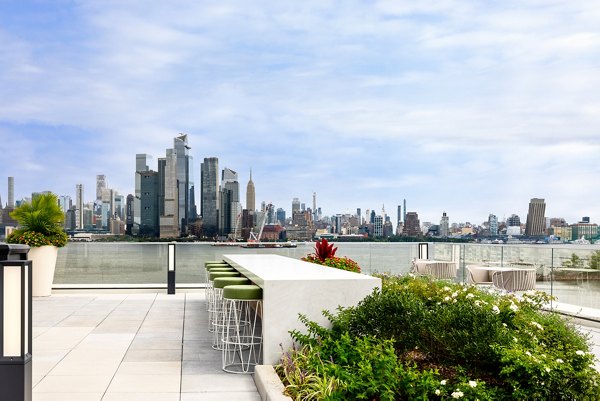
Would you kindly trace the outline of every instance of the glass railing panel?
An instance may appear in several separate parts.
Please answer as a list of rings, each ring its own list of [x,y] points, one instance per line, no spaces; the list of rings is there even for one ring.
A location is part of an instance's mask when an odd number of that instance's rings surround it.
[[[54,284],[147,284],[166,283],[166,263],[167,257],[165,244],[145,243],[70,243],[66,246],[59,249],[54,279]]]
[[[459,261],[458,281],[467,282],[465,266],[471,265],[535,267],[537,279],[536,288],[552,295],[560,302],[581,306],[597,308],[600,303],[600,248],[592,245],[513,245],[429,243],[430,259]],[[70,243],[59,250],[54,284],[106,285],[117,284],[166,284],[167,244],[163,243]],[[222,259],[225,254],[256,254],[273,253],[299,259],[314,251],[314,242],[299,243],[293,248],[250,249],[238,246],[213,246],[208,243],[177,243],[177,267],[176,280],[179,285],[204,283],[204,266],[206,260]],[[399,274],[408,272],[412,261],[418,254],[418,243],[353,243],[337,242],[337,256],[345,256],[357,261],[364,273],[387,272]]]

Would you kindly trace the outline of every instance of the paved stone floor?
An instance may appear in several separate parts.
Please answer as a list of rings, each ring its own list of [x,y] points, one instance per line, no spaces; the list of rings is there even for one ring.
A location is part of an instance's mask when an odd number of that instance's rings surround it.
[[[235,401],[260,401],[252,376],[228,374],[221,370],[221,354],[211,348],[211,338],[207,328],[207,311],[203,292],[188,292],[169,295],[162,293],[95,294],[87,293],[54,294],[50,297],[34,298],[33,309],[33,401],[40,401]]]
[[[260,401],[252,376],[227,374],[221,370],[221,354],[211,348],[212,340],[208,331],[206,305],[203,291],[169,295],[162,293],[56,293],[50,297],[34,298],[33,311],[33,401]],[[590,335],[594,353],[600,358],[600,324],[579,320],[580,330]],[[600,361],[596,366],[600,369]]]

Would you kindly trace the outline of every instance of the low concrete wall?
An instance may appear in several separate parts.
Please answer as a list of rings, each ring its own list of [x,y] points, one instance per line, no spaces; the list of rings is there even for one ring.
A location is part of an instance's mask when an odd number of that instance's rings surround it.
[[[291,401],[292,398],[283,394],[284,386],[274,369],[272,365],[260,365],[255,367],[255,371],[253,376],[256,386],[261,397],[262,401]]]

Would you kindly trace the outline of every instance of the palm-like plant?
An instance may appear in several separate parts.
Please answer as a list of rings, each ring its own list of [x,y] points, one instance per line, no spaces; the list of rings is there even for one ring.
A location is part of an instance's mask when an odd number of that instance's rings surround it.
[[[11,217],[15,219],[19,224],[19,228],[12,233],[7,239],[7,242],[18,243],[26,243],[33,246],[40,246],[39,239],[33,244],[28,243],[30,242],[24,234],[29,233],[37,233],[47,239],[47,243],[40,245],[47,245],[64,246],[66,243],[66,235],[62,229],[62,224],[64,220],[64,214],[58,203],[57,195],[46,193],[34,196],[31,203],[25,202],[18,207],[11,213]]]

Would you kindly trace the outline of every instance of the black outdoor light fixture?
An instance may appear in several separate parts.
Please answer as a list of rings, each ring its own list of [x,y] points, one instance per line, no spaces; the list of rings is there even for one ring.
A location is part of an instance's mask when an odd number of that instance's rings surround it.
[[[0,400],[21,401],[32,401],[32,312],[31,277],[32,262],[23,260],[1,260],[0,265]]]
[[[428,250],[428,243],[419,243],[418,246],[418,259],[423,260],[425,260],[429,259]]]
[[[176,255],[176,245],[174,242],[167,245],[168,249],[168,253],[167,258],[168,258],[167,267],[167,294],[175,294],[175,277]]]

